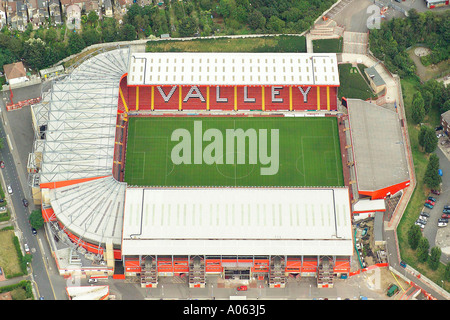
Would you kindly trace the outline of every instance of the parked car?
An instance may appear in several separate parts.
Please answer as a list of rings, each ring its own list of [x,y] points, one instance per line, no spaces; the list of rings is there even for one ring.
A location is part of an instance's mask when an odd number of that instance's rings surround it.
[[[429,213],[422,211],[420,215],[428,218],[430,217]]]
[[[30,252],[30,250],[27,243],[26,244],[25,242],[24,247],[26,254],[29,254]]]
[[[242,286],[237,287],[237,291],[247,291],[248,287],[244,285]]]
[[[400,266],[402,266],[404,268],[406,268],[406,263],[402,261],[400,262]]]
[[[9,194],[12,194],[13,192],[12,188],[9,184],[7,187],[7,189]]]
[[[439,217],[438,222],[448,223],[448,220],[450,219],[444,219],[440,218]]]
[[[2,169],[6,167],[5,166],[4,161],[0,161],[0,166]]]
[[[449,214],[450,213],[450,209],[443,209],[443,213]]]
[[[427,224],[427,220],[423,218],[426,218],[424,217],[420,217],[418,220],[419,223],[421,223],[425,225]]]
[[[37,235],[37,230],[36,229],[32,227],[31,230],[33,235]]]
[[[5,206],[1,206],[3,207],[0,207],[0,213],[6,212],[7,210]]]
[[[97,283],[98,281],[98,279],[94,278],[89,278],[88,281],[88,283]]]
[[[425,203],[424,206],[428,208],[432,209],[434,206],[429,203]]]
[[[441,218],[444,219],[450,219],[450,214],[442,214]]]
[[[433,202],[436,202],[436,199],[433,197],[429,196],[428,199],[429,200]]]
[[[450,206],[446,205],[444,205],[444,209],[450,209]]]
[[[438,227],[446,227],[448,223],[444,222],[438,222]]]
[[[28,207],[28,203],[27,199],[23,199],[22,201],[24,206],[27,207]]]
[[[426,203],[431,204],[433,207],[435,204],[435,202],[431,200],[426,200]]]
[[[440,195],[440,191],[438,190],[431,190],[431,194],[432,193],[436,195]]]
[[[416,225],[420,227],[422,229],[424,229],[425,225],[417,221],[416,220],[415,225]]]

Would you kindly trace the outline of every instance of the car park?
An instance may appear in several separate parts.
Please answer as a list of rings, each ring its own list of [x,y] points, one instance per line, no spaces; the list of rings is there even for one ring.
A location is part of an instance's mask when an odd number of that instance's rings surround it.
[[[432,209],[434,206],[428,203],[425,203],[424,206],[428,208]]]
[[[7,187],[7,189],[9,194],[12,194],[13,192],[12,188],[9,184]]]
[[[440,195],[440,191],[438,190],[431,190],[431,194],[432,193],[436,195]]]

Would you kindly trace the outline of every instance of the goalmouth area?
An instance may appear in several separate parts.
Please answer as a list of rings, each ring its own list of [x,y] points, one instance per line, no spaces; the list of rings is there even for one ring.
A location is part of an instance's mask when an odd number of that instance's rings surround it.
[[[128,123],[124,180],[129,186],[150,187],[335,187],[344,186],[344,181],[337,118],[333,116],[327,117],[285,117],[269,116],[257,117],[235,116],[213,116],[209,117],[189,116],[162,117],[158,116],[145,117],[130,116]]]

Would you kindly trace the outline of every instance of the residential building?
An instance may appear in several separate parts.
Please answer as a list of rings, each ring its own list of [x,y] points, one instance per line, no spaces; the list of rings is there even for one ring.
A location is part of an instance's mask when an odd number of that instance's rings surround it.
[[[450,110],[442,114],[441,115],[441,125],[443,129],[444,132],[448,135],[450,131]]]
[[[62,24],[63,21],[61,17],[61,5],[59,0],[49,0],[48,5],[49,15],[53,24],[55,25]]]
[[[106,17],[113,17],[113,9],[111,0],[103,0],[103,5],[104,13]]]
[[[6,81],[11,85],[24,82],[29,81],[29,80],[26,74],[26,71],[22,62],[15,62],[17,63],[8,64],[3,66],[3,68],[5,75]]]

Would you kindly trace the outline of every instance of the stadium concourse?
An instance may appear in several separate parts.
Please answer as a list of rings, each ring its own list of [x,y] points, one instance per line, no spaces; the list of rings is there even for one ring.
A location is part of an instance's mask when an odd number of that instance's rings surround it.
[[[270,53],[132,53],[129,48],[118,48],[113,50],[89,55],[68,75],[52,82],[51,89],[43,95],[40,103],[31,108],[36,139],[28,163],[29,179],[35,203],[41,205],[51,246],[61,275],[67,275],[81,269],[84,273],[100,276],[139,277],[142,287],[156,287],[160,276],[187,276],[191,287],[204,287],[206,275],[218,274],[227,279],[267,279],[270,287],[284,287],[288,275],[299,277],[316,277],[318,287],[331,287],[338,276],[349,274],[354,247],[352,236],[352,199],[348,178],[342,186],[304,187],[259,186],[232,188],[215,188],[189,187],[182,188],[129,186],[123,181],[129,118],[143,116],[218,116],[339,117],[337,94],[339,79],[336,54]],[[341,145],[340,151],[352,149]]]

